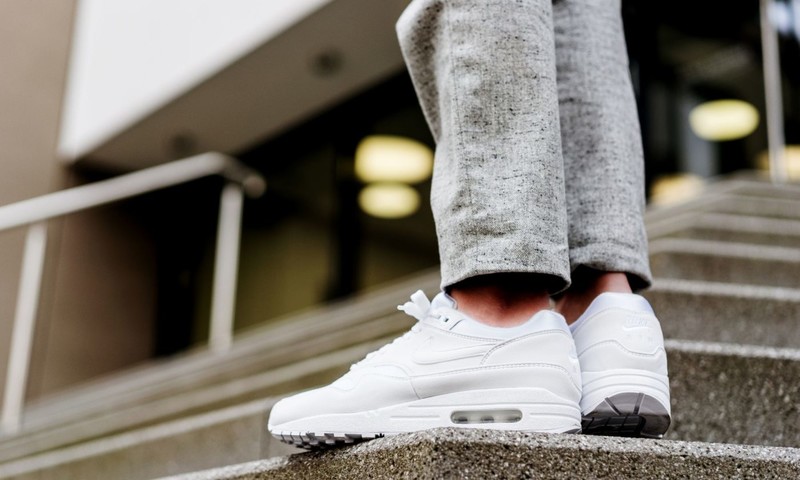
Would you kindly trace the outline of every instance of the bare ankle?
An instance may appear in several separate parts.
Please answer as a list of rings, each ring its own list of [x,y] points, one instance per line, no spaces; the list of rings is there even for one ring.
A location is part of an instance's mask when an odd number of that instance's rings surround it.
[[[493,274],[470,278],[451,287],[449,292],[456,302],[458,309],[481,323],[494,326],[509,327],[524,323],[537,313],[550,307],[550,301],[545,279],[535,274]]]
[[[573,283],[567,291],[560,295],[556,302],[555,310],[564,316],[568,324],[572,323],[578,319],[598,295],[609,292],[624,293],[631,293],[632,291],[626,274],[621,272],[605,272],[588,269],[581,269],[573,278]]]

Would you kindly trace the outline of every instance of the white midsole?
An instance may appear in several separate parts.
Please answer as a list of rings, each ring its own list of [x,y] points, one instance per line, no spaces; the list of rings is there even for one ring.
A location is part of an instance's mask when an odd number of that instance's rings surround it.
[[[500,388],[457,392],[361,412],[317,415],[267,427],[275,435],[312,432],[317,434],[326,433],[372,435],[376,434],[389,435],[440,427],[483,428],[544,432],[565,432],[580,429],[580,409],[577,401],[562,398],[543,388]],[[487,417],[496,412],[517,411],[521,414],[518,421],[506,423],[458,423],[453,420],[453,414],[485,412]]]

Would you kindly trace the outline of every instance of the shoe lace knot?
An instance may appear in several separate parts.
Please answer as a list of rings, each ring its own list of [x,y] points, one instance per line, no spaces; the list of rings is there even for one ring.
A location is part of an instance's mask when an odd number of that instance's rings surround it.
[[[431,303],[425,294],[421,289],[410,296],[411,300],[397,307],[398,309],[420,321],[424,320],[430,313],[431,307]],[[374,358],[386,352],[392,346],[410,337],[410,335],[419,331],[419,324],[415,324],[411,329],[403,335],[395,339],[390,343],[373,352],[368,353],[364,359],[351,366],[351,370],[358,368],[366,360]]]
[[[410,296],[410,301],[398,306],[397,309],[415,318],[419,321],[424,320],[430,313],[431,307],[431,303],[430,301],[422,290],[419,290]]]

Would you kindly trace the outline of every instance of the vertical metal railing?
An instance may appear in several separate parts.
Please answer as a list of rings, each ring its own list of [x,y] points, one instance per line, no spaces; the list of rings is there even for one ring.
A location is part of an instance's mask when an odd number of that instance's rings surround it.
[[[209,348],[216,353],[223,353],[230,349],[232,342],[233,323],[235,308],[237,277],[240,242],[241,222],[244,192],[241,185],[229,182],[223,189],[221,193],[216,248],[209,335]]]
[[[760,20],[762,47],[763,67],[767,124],[769,166],[772,183],[786,183],[789,177],[785,160],[785,144],[780,59],[779,53],[778,36],[772,20],[772,13],[774,9],[774,0],[760,0]]]
[[[221,192],[215,259],[208,347],[215,353],[225,353],[232,346],[243,203],[245,193],[254,198],[262,194],[266,185],[260,175],[229,157],[216,153],[207,153],[111,179],[46,195],[14,204],[0,207],[0,231],[28,225],[21,269],[21,276],[11,340],[2,409],[0,413],[0,433],[15,434],[21,429],[25,396],[46,252],[48,219],[128,198],[211,175],[221,175],[229,179]]]
[[[0,417],[0,431],[11,434],[19,431],[26,387],[40,293],[47,240],[47,227],[44,221],[29,226],[25,242],[15,316],[12,333],[4,394],[3,408]]]

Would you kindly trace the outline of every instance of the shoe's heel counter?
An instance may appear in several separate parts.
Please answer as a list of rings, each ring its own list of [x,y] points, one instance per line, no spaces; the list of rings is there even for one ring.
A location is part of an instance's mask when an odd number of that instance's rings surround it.
[[[622,309],[608,309],[592,317],[573,334],[580,361],[592,370],[627,369],[643,369],[663,375],[667,375],[667,359],[661,326],[655,315],[648,312],[640,312]]]
[[[576,347],[571,335],[565,330],[558,329],[528,334],[502,343],[494,348],[485,355],[481,363],[485,365],[515,365],[524,364],[550,366],[563,372],[564,378],[577,388],[579,392],[582,384],[580,367]]]

